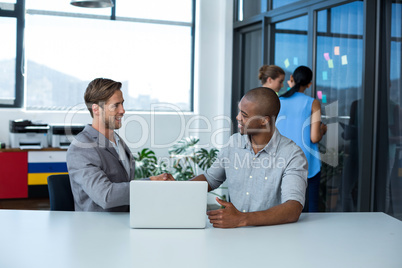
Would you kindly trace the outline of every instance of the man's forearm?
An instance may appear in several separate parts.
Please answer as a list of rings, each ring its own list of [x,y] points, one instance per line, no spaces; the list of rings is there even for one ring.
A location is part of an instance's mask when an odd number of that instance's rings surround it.
[[[191,179],[191,181],[207,181],[207,180],[205,176],[203,175],[199,175]],[[212,191],[212,189],[208,182],[207,182],[208,184],[208,192],[211,191]]]
[[[303,208],[301,204],[298,201],[290,200],[289,201],[271,208],[267,210],[263,211],[252,212],[244,213],[243,218],[244,216],[244,225],[247,226],[275,225],[280,224],[289,223],[298,221]]]

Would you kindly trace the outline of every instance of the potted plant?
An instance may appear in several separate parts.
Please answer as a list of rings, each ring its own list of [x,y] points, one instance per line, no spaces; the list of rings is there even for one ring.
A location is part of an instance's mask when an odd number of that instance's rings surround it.
[[[171,173],[176,180],[181,181],[189,180],[194,177],[202,171],[204,171],[212,165],[216,158],[219,150],[215,148],[208,150],[204,148],[197,149],[196,146],[200,139],[193,137],[186,137],[174,144],[169,150],[170,157],[173,159],[173,164],[171,170],[168,169],[168,165],[164,162],[158,163],[155,153],[151,149],[146,148],[141,151],[134,157],[136,161],[135,174],[136,179],[157,175],[161,173],[167,172]],[[221,199],[226,201],[226,194],[219,194],[215,192],[209,192],[212,194],[217,196]],[[220,187],[220,189],[228,189],[225,187]]]
[[[167,169],[166,163],[162,162],[158,164],[157,159],[155,155],[155,152],[148,148],[146,148],[141,151],[136,154],[138,155],[134,155],[135,163],[135,179],[147,178],[148,177],[156,175],[161,173],[168,172]]]

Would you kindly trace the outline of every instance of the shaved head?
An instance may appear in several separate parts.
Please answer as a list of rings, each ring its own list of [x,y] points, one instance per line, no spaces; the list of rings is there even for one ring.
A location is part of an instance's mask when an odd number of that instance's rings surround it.
[[[243,98],[244,98],[251,102],[255,104],[255,110],[259,115],[264,116],[269,116],[274,123],[275,121],[280,109],[280,102],[276,92],[269,88],[263,87],[259,87],[250,90],[245,94]]]

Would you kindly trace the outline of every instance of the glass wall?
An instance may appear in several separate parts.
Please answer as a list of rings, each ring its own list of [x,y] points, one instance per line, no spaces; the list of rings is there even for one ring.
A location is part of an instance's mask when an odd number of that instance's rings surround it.
[[[402,0],[331,0],[325,1],[319,0],[299,1],[293,0],[273,1],[259,1],[263,10],[267,5],[268,9],[234,24],[234,43],[232,104],[243,94],[245,88],[250,88],[258,83],[256,73],[261,63],[278,65],[286,71],[285,81],[298,65],[307,65],[313,69],[313,87],[305,93],[319,100],[322,110],[322,120],[328,127],[328,131],[319,144],[322,162],[320,192],[320,211],[335,212],[362,211],[382,211],[402,220],[402,40]],[[259,26],[263,30],[254,32],[252,39],[257,41],[253,44],[237,37],[238,33],[244,34],[248,28]],[[234,119],[238,105],[232,105]],[[288,89],[283,87],[281,94]]]
[[[273,9],[284,6],[300,1],[301,0],[273,0],[272,3],[272,7]]]
[[[388,163],[390,178],[387,182],[386,188],[390,189],[389,194],[384,201],[386,205],[385,210],[389,213],[402,220],[402,137],[402,107],[402,88],[401,65],[402,55],[401,50],[402,48],[401,43],[402,35],[401,30],[402,22],[401,24],[402,5],[400,1],[397,3],[393,3],[392,6],[391,29],[391,40],[389,78],[390,83],[388,101],[388,121],[389,153],[388,151],[389,158]]]
[[[316,97],[321,102],[323,122],[327,124],[328,128],[327,134],[320,143],[322,154],[321,195],[321,211],[356,211],[358,198],[359,158],[359,129],[361,129],[364,115],[360,112],[363,92],[362,81],[363,59],[363,2],[358,1],[317,12],[316,67],[315,77],[316,85]]]
[[[275,24],[275,55],[274,64],[281,67],[286,72],[284,86],[280,91],[279,94],[283,94],[288,88],[286,81],[291,78],[289,77],[297,67],[301,65],[307,65],[307,46],[308,16],[302,16],[297,18],[292,19],[281,22]]]
[[[237,19],[238,21],[242,21],[255,15],[257,15],[261,13],[261,0],[237,0],[237,7],[238,5]]]
[[[239,31],[235,31],[233,36],[236,41],[232,52],[238,56],[234,57],[232,81],[233,90],[231,103],[232,107],[231,115],[234,119],[238,113],[237,109],[239,101],[244,94],[244,93],[253,88],[260,86],[260,83],[258,79],[258,71],[262,64],[263,51],[262,48],[262,26],[253,24],[243,28]],[[232,108],[236,106],[236,110]]]
[[[402,220],[402,120],[402,92],[401,61],[402,57],[401,48],[402,34],[401,27],[402,1],[393,1],[389,9],[391,15],[384,33],[385,46],[387,47],[386,51],[384,64],[386,72],[382,86],[379,90],[380,97],[379,98],[381,103],[386,109],[380,111],[378,127],[379,136],[378,139],[378,154],[380,156],[377,162],[378,168],[375,184],[375,210],[383,211]]]
[[[244,93],[251,89],[260,86],[260,83],[258,79],[258,71],[262,64],[262,43],[261,30],[255,30],[244,34],[243,39],[244,37],[244,66],[246,67],[244,70],[244,81],[243,85]]]

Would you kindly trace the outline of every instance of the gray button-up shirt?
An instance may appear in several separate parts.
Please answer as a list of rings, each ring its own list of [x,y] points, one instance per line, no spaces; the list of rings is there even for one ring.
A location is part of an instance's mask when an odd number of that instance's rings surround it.
[[[256,154],[253,151],[248,135],[242,135],[238,133],[231,136],[228,146],[223,148],[218,155],[217,159],[211,167],[204,174],[208,182],[212,189],[216,189],[227,179],[230,200],[237,209],[244,212],[262,211],[283,203],[289,200],[294,200],[300,202],[304,207],[305,194],[307,183],[308,164],[303,151],[291,140],[281,135],[276,128],[273,136],[268,144]]]

